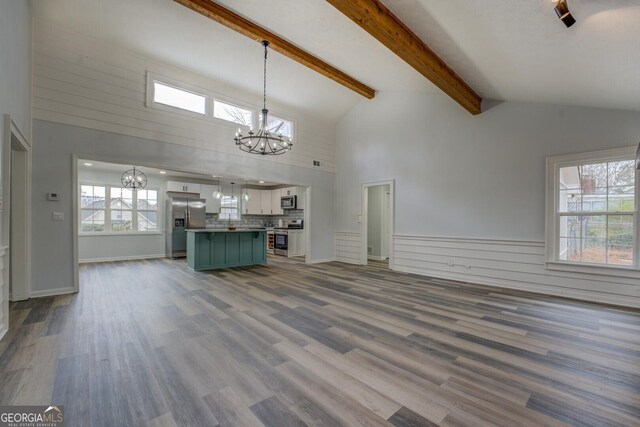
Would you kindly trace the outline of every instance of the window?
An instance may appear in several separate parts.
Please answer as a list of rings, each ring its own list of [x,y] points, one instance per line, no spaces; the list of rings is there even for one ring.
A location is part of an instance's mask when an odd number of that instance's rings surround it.
[[[253,123],[253,112],[250,110],[235,106],[218,100],[214,100],[213,115],[216,118],[246,126],[251,127]]]
[[[284,136],[284,137],[293,138],[293,123],[289,121],[272,116],[268,116],[267,123],[269,131],[276,134]],[[262,117],[259,118],[260,126],[262,121]]]
[[[219,217],[220,220],[239,220],[239,205],[238,207],[239,198],[235,196],[223,196],[221,200],[221,205]]]
[[[613,155],[609,156],[605,153],[599,153],[548,159],[554,182],[553,199],[549,205],[553,207],[553,217],[548,219],[548,243],[549,261],[578,264],[638,268],[638,248],[637,209],[638,188],[633,150],[612,150]]]
[[[158,190],[139,190],[137,193],[137,231],[156,231],[158,228],[157,222],[158,216]]]
[[[158,81],[153,81],[153,102],[185,110],[204,115],[206,114],[206,109],[207,97],[203,95],[163,83]]]
[[[106,190],[106,186],[82,185],[81,187],[80,202],[80,212],[81,232],[100,232],[105,230],[105,212]]]
[[[159,231],[158,219],[158,191],[149,189],[142,190],[135,192],[118,186],[102,185],[80,185],[80,233],[117,233]]]

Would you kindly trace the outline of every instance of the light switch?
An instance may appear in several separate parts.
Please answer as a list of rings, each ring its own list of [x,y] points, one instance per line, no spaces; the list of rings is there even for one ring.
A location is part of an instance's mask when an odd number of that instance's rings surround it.
[[[358,223],[362,223],[363,217],[362,219],[362,215],[358,215],[357,217],[357,221]]]
[[[64,219],[64,212],[53,212],[52,215],[52,220],[55,221],[63,221]]]

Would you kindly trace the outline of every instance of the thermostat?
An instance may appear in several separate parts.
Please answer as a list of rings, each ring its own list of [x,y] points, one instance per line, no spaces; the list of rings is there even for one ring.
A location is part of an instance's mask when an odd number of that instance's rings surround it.
[[[47,193],[47,197],[49,201],[58,201],[59,199],[59,194],[57,193],[49,192],[51,193]]]

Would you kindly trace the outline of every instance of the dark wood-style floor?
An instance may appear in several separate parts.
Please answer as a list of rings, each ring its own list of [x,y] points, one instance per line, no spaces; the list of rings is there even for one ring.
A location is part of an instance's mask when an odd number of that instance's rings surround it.
[[[64,404],[68,426],[252,426],[461,425],[472,426],[495,425],[640,425],[640,313],[577,302],[392,272],[378,266],[360,267],[337,263],[310,265],[281,258],[271,258],[267,266],[199,273],[188,270],[184,261],[159,260],[82,265],[80,294],[36,299],[11,305],[11,329],[0,343],[0,404]]]

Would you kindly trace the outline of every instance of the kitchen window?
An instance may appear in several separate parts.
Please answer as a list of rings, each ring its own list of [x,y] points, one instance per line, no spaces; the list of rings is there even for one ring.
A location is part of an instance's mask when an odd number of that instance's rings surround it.
[[[239,220],[239,198],[235,196],[223,196],[221,200],[221,206],[219,216],[219,220]]]
[[[136,192],[118,186],[102,185],[89,185],[81,184],[80,189],[80,220],[79,233],[84,234],[105,234],[109,233],[120,234],[139,232],[156,232],[160,229],[158,222],[158,190],[152,189],[140,190]]]
[[[196,115],[205,116],[208,110],[208,97],[204,94],[200,93],[186,85],[163,78],[156,79],[153,75],[149,74],[147,86],[147,106],[173,111],[179,110],[190,113],[195,113]]]
[[[547,159],[548,186],[547,241],[547,262],[579,266],[638,269],[638,174],[635,167],[635,149],[620,149],[572,156],[555,157]]]

